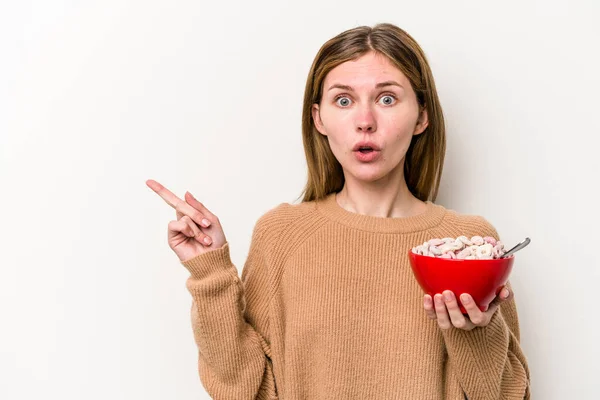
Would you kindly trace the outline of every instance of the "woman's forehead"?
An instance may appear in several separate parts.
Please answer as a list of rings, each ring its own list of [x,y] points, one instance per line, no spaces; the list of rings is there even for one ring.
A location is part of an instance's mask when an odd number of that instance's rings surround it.
[[[324,81],[324,90],[328,91],[332,86],[337,85],[350,86],[353,90],[370,89],[376,87],[376,85],[386,82],[395,82],[405,88],[409,83],[407,78],[386,56],[380,55],[371,55],[374,53],[369,53],[357,59],[344,62],[331,70],[327,75]]]

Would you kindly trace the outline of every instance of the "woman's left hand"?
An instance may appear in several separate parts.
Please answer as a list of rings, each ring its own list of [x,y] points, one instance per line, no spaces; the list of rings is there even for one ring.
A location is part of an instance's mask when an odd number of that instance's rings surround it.
[[[482,312],[474,302],[471,296],[465,293],[461,294],[461,302],[468,313],[468,317],[462,314],[453,292],[449,290],[444,291],[443,294],[435,294],[433,303],[431,296],[427,294],[424,297],[424,308],[428,317],[432,319],[437,319],[439,327],[445,330],[453,327],[469,331],[477,327],[484,327],[488,325],[494,313],[502,302],[509,300],[514,295],[505,285],[499,294],[490,304],[486,311]]]

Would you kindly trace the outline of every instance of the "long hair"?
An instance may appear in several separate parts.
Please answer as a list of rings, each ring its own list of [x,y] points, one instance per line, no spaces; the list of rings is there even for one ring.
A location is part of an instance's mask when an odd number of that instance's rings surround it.
[[[302,114],[302,137],[308,168],[308,177],[306,185],[302,193],[304,202],[321,199],[331,193],[341,191],[345,181],[342,167],[331,150],[327,138],[319,133],[315,127],[311,112],[312,105],[321,101],[323,83],[327,74],[335,67],[347,61],[354,60],[371,51],[378,52],[388,57],[395,66],[400,69],[410,82],[420,107],[426,109],[428,114],[428,125],[422,133],[413,137],[405,157],[404,174],[408,188],[413,195],[423,201],[436,199],[442,173],[446,144],[444,118],[430,67],[422,49],[408,33],[393,24],[381,23],[372,27],[362,26],[347,30],[327,41],[319,50],[313,62],[306,82]]]

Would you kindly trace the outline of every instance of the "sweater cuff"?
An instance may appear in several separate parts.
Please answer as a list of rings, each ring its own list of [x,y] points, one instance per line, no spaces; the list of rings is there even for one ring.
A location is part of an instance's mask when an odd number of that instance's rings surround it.
[[[449,352],[452,352],[461,359],[473,357],[476,361],[481,362],[488,367],[486,360],[493,363],[497,357],[501,358],[506,356],[509,344],[509,339],[510,333],[508,327],[500,310],[496,310],[487,326],[483,327],[476,327],[470,331],[468,331],[453,327],[442,331]]]
[[[230,268],[233,268],[238,273],[230,258],[230,254],[229,243],[227,242],[219,248],[198,255],[195,257],[181,262],[182,265],[188,269],[192,277],[197,279],[201,279],[210,275],[215,272],[221,272]]]

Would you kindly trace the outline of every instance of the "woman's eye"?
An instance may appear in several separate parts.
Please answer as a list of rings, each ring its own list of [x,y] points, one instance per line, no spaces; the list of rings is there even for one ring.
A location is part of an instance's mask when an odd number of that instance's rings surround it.
[[[345,96],[339,96],[335,99],[337,101],[335,102],[343,107],[345,107],[349,104],[350,100]],[[344,100],[343,104],[339,101],[341,100]]]
[[[384,102],[385,105],[391,105],[396,100],[394,96],[390,95],[386,95],[381,98],[382,99],[387,99]]]

